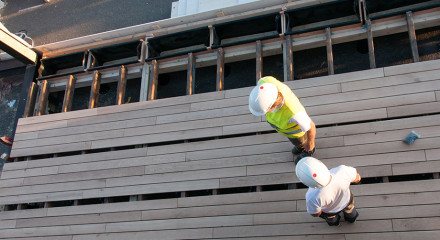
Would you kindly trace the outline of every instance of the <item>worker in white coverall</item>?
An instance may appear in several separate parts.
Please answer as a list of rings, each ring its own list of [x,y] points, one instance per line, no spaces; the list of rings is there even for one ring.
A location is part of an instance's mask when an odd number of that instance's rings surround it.
[[[307,212],[314,217],[320,217],[326,220],[329,226],[339,226],[341,217],[338,213],[343,212],[345,222],[354,223],[359,215],[354,206],[353,196],[350,190],[350,183],[359,183],[361,179],[355,168],[343,165],[333,168],[329,170],[322,162],[312,157],[306,157],[299,160],[296,166],[296,174],[302,183],[308,186],[309,188],[306,194],[306,200]]]
[[[251,92],[249,98],[249,108],[252,114],[256,116],[261,116],[265,115],[267,121],[275,130],[288,138],[294,146],[292,153],[299,156],[296,158],[295,163],[305,156],[311,156],[315,151],[315,142],[316,128],[314,123],[308,115],[299,100],[289,87],[273,77],[268,76],[260,79],[256,87]]]

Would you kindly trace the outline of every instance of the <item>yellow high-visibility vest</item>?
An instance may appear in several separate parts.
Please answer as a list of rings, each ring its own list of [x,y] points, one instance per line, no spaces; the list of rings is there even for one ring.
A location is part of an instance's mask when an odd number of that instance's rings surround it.
[[[276,131],[289,138],[297,138],[302,136],[306,133],[303,132],[298,124],[294,123],[289,123],[290,119],[292,119],[298,112],[305,111],[305,109],[296,96],[291,90],[288,86],[274,78],[269,76],[261,79],[257,84],[267,83],[271,83],[275,85],[281,93],[284,99],[284,104],[282,108],[278,112],[274,113],[266,113],[266,120]]]

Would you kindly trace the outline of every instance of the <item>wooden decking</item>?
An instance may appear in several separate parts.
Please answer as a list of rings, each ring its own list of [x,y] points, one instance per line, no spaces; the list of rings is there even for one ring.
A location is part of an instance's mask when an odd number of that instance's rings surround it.
[[[360,216],[355,224],[342,223],[340,227],[330,227],[321,219],[312,217],[305,212],[305,191],[294,173],[290,142],[272,130],[263,118],[251,116],[246,102],[251,88],[246,88],[85,110],[20,119],[11,156],[25,161],[6,164],[0,180],[0,205],[4,205],[10,210],[0,212],[0,239],[78,240],[89,239],[333,239],[439,239],[440,233],[440,60],[431,61],[288,82],[317,125],[317,156],[331,168],[342,164],[356,167],[363,178],[362,184],[352,186]],[[412,145],[401,142],[412,130],[423,136]],[[29,203],[40,203],[41,208],[31,209]],[[73,202],[59,206],[61,200]],[[95,201],[100,204],[88,204]]]

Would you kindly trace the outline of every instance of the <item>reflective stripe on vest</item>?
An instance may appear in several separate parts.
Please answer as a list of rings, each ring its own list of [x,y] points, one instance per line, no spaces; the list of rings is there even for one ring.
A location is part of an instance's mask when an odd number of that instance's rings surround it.
[[[275,85],[284,97],[284,104],[282,108],[278,112],[274,113],[266,113],[266,120],[276,131],[289,138],[297,138],[302,136],[306,133],[303,132],[298,124],[289,122],[297,112],[306,111],[298,99],[288,86],[272,77],[265,77],[260,80],[257,84],[267,83],[271,83]]]

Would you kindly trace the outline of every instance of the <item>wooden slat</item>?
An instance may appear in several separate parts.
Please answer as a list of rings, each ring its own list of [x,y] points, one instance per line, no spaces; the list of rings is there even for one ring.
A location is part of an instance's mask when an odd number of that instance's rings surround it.
[[[39,83],[39,90],[38,95],[37,104],[35,108],[34,116],[38,116],[45,115],[46,113],[48,101],[49,90],[50,84],[48,81],[45,80]]]
[[[156,99],[157,95],[158,76],[159,72],[159,63],[156,61],[158,60],[153,60],[152,66],[150,69],[150,75],[148,85],[149,83],[148,90],[148,96],[147,100],[152,100]]]
[[[125,96],[127,80],[127,73],[128,71],[126,66],[122,65],[119,71],[119,79],[117,88],[116,101],[116,105],[120,105],[125,103]]]
[[[372,69],[376,68],[375,56],[374,47],[373,35],[371,21],[369,18],[367,21],[366,19],[367,35],[367,39],[369,52],[369,56],[370,68]]]
[[[284,77],[284,82],[292,81],[294,78],[293,58],[293,51],[291,35],[287,35],[286,37],[285,35],[285,40],[283,43],[284,46],[283,51],[284,74],[285,78]]]
[[[63,104],[62,108],[62,112],[68,112],[72,109],[71,108],[73,101],[75,86],[76,82],[76,78],[72,75],[70,75],[68,82],[67,80],[66,88],[64,96]]]
[[[91,109],[91,108],[95,108],[98,106],[99,94],[100,86],[101,82],[101,78],[102,74],[97,70],[95,70],[94,73],[92,82],[90,95],[88,108]]]
[[[62,226],[47,227],[37,228],[32,228],[32,231],[28,232],[24,231],[21,229],[10,229],[0,230],[0,239],[8,239],[22,237],[27,237],[50,236],[64,235],[77,234],[81,234],[100,233],[105,231],[105,224],[87,224],[89,225],[84,225]]]
[[[419,55],[417,45],[416,35],[415,31],[414,20],[413,15],[411,11],[410,11],[406,13],[406,17],[408,29],[408,31],[410,42],[413,60],[413,62],[419,62]]]
[[[438,237],[440,233],[440,231],[406,231],[402,232],[391,232],[375,233],[371,233],[349,234],[345,234],[345,239],[348,240],[365,240],[377,239],[400,240],[410,240],[417,239],[434,240],[438,239]]]
[[[221,46],[217,51],[217,65],[216,84],[216,91],[223,91],[224,89],[224,65],[225,57],[224,50]]]
[[[113,240],[128,239],[133,240],[156,239],[177,239],[181,238],[188,239],[201,239],[205,238],[209,239],[212,238],[212,228],[202,228],[198,229],[184,229],[174,230],[152,231],[129,232],[117,233],[104,233],[88,235],[77,235],[73,237],[73,240],[86,240],[90,239],[101,240]]]
[[[394,66],[389,67],[385,67],[383,70],[385,76],[399,75],[402,74],[414,72],[419,72],[428,71],[436,69],[439,69],[439,66],[440,60],[433,60],[429,61],[425,61],[416,63],[405,64]]]
[[[263,72],[263,47],[261,41],[262,40],[258,40],[257,42],[256,40],[256,83],[258,83],[259,79],[262,78]]]
[[[36,102],[37,98],[38,89],[38,85],[36,83],[32,82],[30,88],[29,92],[28,90],[28,95],[26,99],[26,104],[24,113],[23,117],[26,118],[32,116],[33,116]]]
[[[195,83],[196,59],[194,53],[190,52],[192,53],[188,53],[188,58],[187,75],[186,94],[189,95],[193,95],[195,90]]]
[[[330,28],[326,28],[325,30],[326,34],[326,43],[327,57],[328,73],[329,75],[333,75],[334,73],[334,63],[333,58],[332,43],[332,39],[331,37],[332,33]]]

